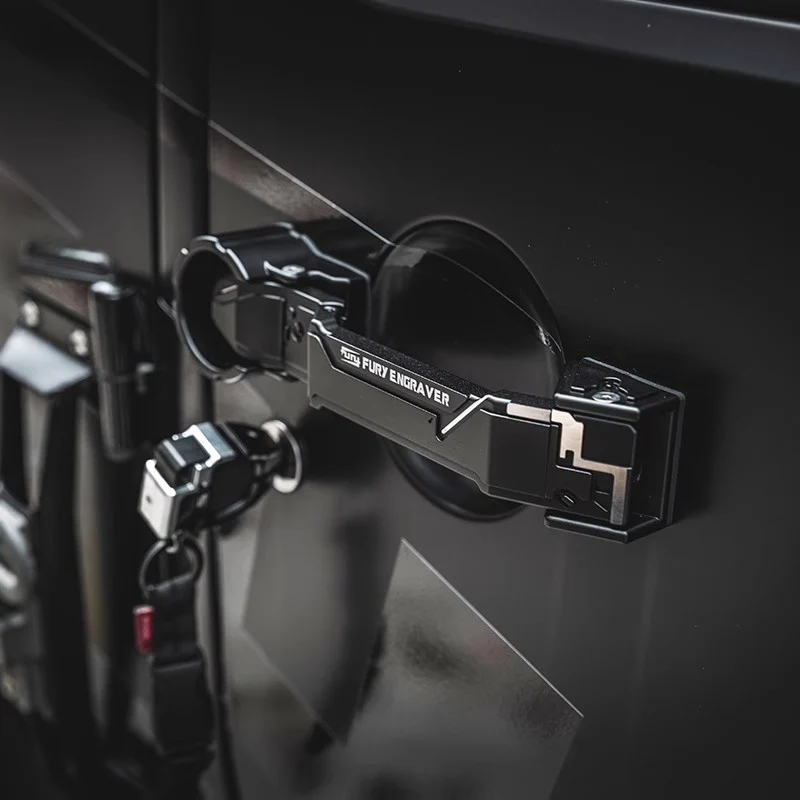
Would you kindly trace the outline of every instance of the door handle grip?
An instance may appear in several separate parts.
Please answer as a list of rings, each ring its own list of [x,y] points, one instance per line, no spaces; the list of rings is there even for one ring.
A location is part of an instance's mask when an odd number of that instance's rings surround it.
[[[487,494],[507,500],[543,506],[548,525],[624,542],[671,523],[684,400],[683,394],[590,358],[568,363],[552,398],[489,390],[384,346],[365,337],[369,274],[347,263],[328,226],[323,240],[332,247],[323,252],[307,233],[283,223],[264,230],[200,237],[182,251],[175,268],[175,320],[185,346],[206,374],[230,382],[255,371],[307,383],[309,405],[330,410],[473,480]]]

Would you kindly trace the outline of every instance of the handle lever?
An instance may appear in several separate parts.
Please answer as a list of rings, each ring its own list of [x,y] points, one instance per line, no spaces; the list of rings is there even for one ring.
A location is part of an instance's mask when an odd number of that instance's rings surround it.
[[[489,390],[366,338],[368,274],[346,262],[327,224],[325,253],[316,245],[309,232],[284,224],[263,230],[196,239],[180,255],[175,272],[175,315],[181,338],[205,373],[230,382],[255,371],[307,383],[309,405],[332,411],[469,478],[491,496],[547,508],[546,523],[551,526],[625,542],[671,523],[684,400],[683,394],[589,357],[567,364],[553,398]],[[344,251],[357,250],[350,237]]]

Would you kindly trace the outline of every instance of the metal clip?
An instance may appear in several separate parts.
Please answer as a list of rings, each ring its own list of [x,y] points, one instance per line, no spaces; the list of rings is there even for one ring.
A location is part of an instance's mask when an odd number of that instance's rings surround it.
[[[146,462],[138,509],[160,540],[168,540],[180,532],[220,524],[239,515],[256,502],[271,485],[283,493],[294,491],[302,480],[302,457],[300,445],[286,425],[278,420],[271,420],[260,428],[238,423],[200,423],[159,443],[155,449],[154,458]]]
[[[166,539],[178,531],[182,517],[201,503],[200,498],[208,490],[212,470],[218,465],[232,460],[238,455],[212,423],[200,423],[160,443],[156,449],[155,457],[146,462],[138,509],[159,539]]]

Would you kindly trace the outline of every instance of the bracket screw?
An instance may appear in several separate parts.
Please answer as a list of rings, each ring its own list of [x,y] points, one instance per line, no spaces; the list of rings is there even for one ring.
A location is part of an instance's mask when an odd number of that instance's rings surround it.
[[[592,395],[592,399],[598,402],[608,404],[619,402],[622,398],[621,395],[616,392],[604,390],[596,392]]]
[[[89,339],[85,331],[79,329],[75,329],[70,333],[68,341],[73,353],[80,358],[84,358],[88,356],[90,351],[89,344]]]
[[[27,300],[20,306],[20,317],[24,325],[30,328],[38,327],[41,319],[41,314],[39,306],[33,300]]]

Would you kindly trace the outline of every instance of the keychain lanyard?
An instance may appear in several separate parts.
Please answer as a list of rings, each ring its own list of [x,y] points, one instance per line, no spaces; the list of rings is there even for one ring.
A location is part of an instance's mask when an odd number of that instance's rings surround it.
[[[200,795],[199,780],[212,761],[215,725],[205,657],[197,636],[196,587],[205,563],[197,535],[235,518],[254,505],[270,487],[285,493],[296,490],[302,476],[301,449],[288,427],[274,419],[260,428],[237,423],[200,423],[159,443],[145,467],[139,509],[158,539],[145,556],[139,572],[139,585],[146,604],[134,609],[136,649],[148,656],[152,691],[152,728],[160,762],[153,795],[158,800],[193,800]],[[151,580],[151,573],[170,565],[169,577]]]
[[[189,800],[199,795],[199,779],[213,759],[214,724],[205,657],[198,641],[196,611],[196,584],[202,572],[204,559],[200,546],[191,535],[182,534],[155,543],[144,558],[139,577],[140,588],[147,604],[134,609],[136,641],[139,651],[148,655],[152,694],[152,714],[153,732],[160,758],[153,796],[160,799]],[[166,556],[188,568],[164,580],[151,582],[147,576]]]

